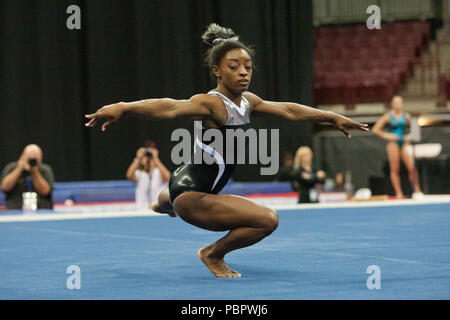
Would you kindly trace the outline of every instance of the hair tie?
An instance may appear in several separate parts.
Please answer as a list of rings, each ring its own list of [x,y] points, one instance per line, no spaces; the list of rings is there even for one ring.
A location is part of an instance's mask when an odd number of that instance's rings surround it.
[[[239,40],[239,36],[234,36],[230,38],[225,39],[223,38],[218,37],[212,41],[213,45],[216,45],[222,42],[229,41],[235,41]]]

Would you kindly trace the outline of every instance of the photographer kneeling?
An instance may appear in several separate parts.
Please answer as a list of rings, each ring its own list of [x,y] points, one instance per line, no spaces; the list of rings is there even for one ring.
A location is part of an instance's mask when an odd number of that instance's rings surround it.
[[[136,183],[135,199],[137,208],[144,208],[149,209],[153,201],[156,201],[160,191],[168,186],[168,182],[170,178],[170,173],[169,171],[160,160],[158,156],[158,151],[152,141],[147,141],[144,145],[144,147],[139,148],[136,153],[136,157],[132,162],[129,167],[126,175],[128,180]]]
[[[1,190],[5,193],[7,202],[7,209],[22,209],[23,204],[24,194],[33,195],[37,202],[37,209],[53,209],[52,191],[54,180],[54,175],[50,166],[42,162],[43,154],[41,148],[33,143],[25,147],[18,161],[8,163],[4,168],[1,175]]]

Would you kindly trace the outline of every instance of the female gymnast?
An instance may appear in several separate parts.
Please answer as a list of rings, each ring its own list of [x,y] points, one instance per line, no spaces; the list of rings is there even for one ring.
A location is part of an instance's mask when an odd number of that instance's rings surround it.
[[[403,198],[403,191],[402,191],[399,171],[400,167],[400,158],[402,159],[409,173],[409,179],[414,190],[413,196],[422,196],[417,171],[414,166],[414,160],[412,155],[408,153],[407,148],[410,144],[410,135],[405,133],[405,127],[409,125],[411,117],[409,113],[403,111],[403,98],[400,96],[393,96],[391,103],[391,111],[386,113],[377,121],[372,129],[374,134],[388,141],[386,147],[390,169],[390,179],[397,198]],[[383,128],[388,126],[389,132],[384,132]]]
[[[186,100],[176,100],[168,98],[150,99],[126,103],[120,102],[102,107],[95,113],[84,116],[89,120],[85,125],[90,128],[102,119],[102,131],[126,114],[136,115],[154,120],[168,120],[176,118],[185,118],[193,120],[204,130],[214,127],[222,132],[227,128],[240,128],[249,126],[251,116],[261,116],[285,119],[293,121],[313,120],[329,122],[350,137],[348,129],[353,127],[368,132],[367,125],[359,123],[335,113],[323,111],[295,103],[266,101],[248,91],[252,75],[253,49],[244,44],[232,30],[215,24],[210,24],[201,39],[212,47],[207,51],[206,60],[217,83],[216,88],[205,94],[197,94]],[[230,178],[236,166],[236,162],[230,163],[217,161],[212,164],[195,164],[194,162],[182,165],[173,172],[169,182],[169,189],[161,192],[157,203],[153,207],[155,211],[168,213],[173,216],[177,215],[185,221],[200,228],[215,231],[229,231],[223,238],[197,251],[199,258],[216,277],[241,277],[239,273],[230,269],[225,262],[224,256],[231,251],[255,244],[272,233],[278,227],[278,215],[274,210],[257,204],[243,197],[218,194]],[[225,154],[219,155],[211,150],[204,142],[193,147],[210,153],[216,159],[226,159]]]

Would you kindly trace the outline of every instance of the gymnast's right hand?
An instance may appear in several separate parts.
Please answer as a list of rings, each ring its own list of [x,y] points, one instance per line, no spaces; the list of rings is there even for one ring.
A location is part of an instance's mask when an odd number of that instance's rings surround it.
[[[102,131],[105,131],[107,126],[114,122],[118,121],[124,112],[122,103],[114,103],[116,104],[107,105],[97,110],[96,113],[85,115],[85,119],[86,118],[91,120],[84,125],[87,127],[94,127],[99,120],[105,120],[101,128]]]

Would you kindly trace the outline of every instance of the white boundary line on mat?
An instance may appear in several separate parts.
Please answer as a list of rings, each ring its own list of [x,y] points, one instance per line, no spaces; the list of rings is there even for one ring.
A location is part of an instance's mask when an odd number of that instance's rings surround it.
[[[137,217],[168,216],[154,212],[150,210],[142,210],[100,211],[74,212],[68,212],[62,213],[58,212],[52,213],[37,213],[6,215],[0,215],[0,223],[17,222],[48,221],[65,220],[87,219],[110,218]],[[391,200],[347,202],[326,203],[312,204],[278,205],[268,206],[276,210],[293,210],[302,211],[316,209],[350,208],[365,207],[381,207],[404,206],[450,203],[450,195],[445,195],[441,196],[426,196],[422,199],[411,199]]]
[[[325,203],[302,204],[288,205],[275,205],[270,207],[276,210],[306,210],[317,209],[340,208],[370,207],[381,207],[404,206],[422,205],[433,204],[441,204],[450,203],[450,195],[431,195],[429,196],[425,196],[421,199],[408,199],[388,200],[366,201],[349,201],[345,202]]]
[[[84,219],[109,218],[137,217],[164,216],[166,216],[149,210],[137,210],[133,211],[115,211],[93,212],[52,213],[38,214],[34,214],[32,213],[28,214],[0,215],[0,223],[11,222],[21,222],[44,221],[69,220]]]

